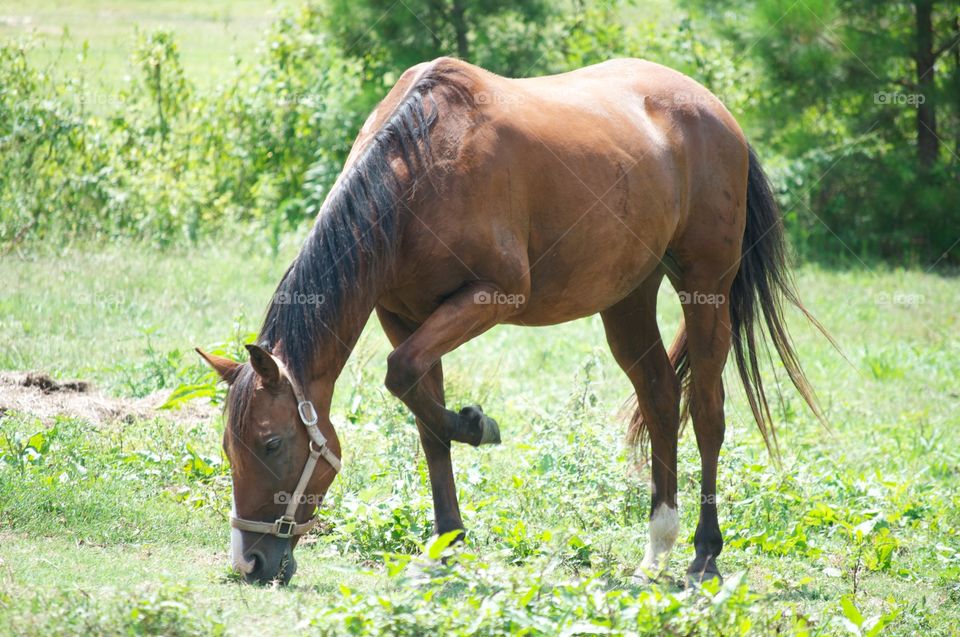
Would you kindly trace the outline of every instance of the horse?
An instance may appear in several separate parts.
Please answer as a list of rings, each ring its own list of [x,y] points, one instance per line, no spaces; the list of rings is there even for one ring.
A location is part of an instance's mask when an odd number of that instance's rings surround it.
[[[394,350],[388,355],[385,387],[413,412],[429,473],[436,533],[463,532],[450,452],[454,442],[476,446],[500,443],[500,425],[475,404],[455,410],[446,407],[441,358],[499,323],[543,327],[600,313],[611,353],[635,389],[636,409],[627,427],[630,445],[650,451],[651,491],[649,539],[636,575],[648,579],[661,577],[681,528],[677,511],[677,447],[681,422],[691,417],[701,460],[701,500],[688,579],[693,584],[721,576],[716,560],[723,546],[716,505],[718,458],[725,432],[723,371],[731,348],[752,413],[772,453],[777,441],[757,359],[766,332],[796,389],[819,418],[817,399],[801,368],[783,320],[785,303],[801,306],[788,267],[782,218],[766,175],[736,120],[711,92],[684,74],[649,61],[620,58],[559,75],[508,79],[456,59],[442,58],[409,68],[367,118],[300,251],[279,282],[245,364],[198,351],[228,385],[223,446],[230,462],[233,484],[231,560],[247,582],[289,582],[297,567],[292,553],[340,468],[341,444],[329,416],[334,385],[370,316],[375,312]],[[656,319],[657,292],[666,277],[682,303],[682,325],[668,349],[663,343]]]

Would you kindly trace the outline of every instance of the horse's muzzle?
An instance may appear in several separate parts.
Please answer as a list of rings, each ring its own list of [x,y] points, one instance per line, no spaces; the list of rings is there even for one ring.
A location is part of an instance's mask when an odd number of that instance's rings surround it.
[[[291,545],[288,541],[281,551],[262,551],[258,548],[251,549],[244,556],[248,563],[252,563],[252,570],[244,574],[244,580],[251,584],[265,584],[278,583],[282,585],[287,585],[295,574],[297,566]]]

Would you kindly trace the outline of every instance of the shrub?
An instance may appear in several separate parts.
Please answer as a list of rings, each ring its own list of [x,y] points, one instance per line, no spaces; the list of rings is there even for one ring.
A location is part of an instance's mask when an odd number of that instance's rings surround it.
[[[0,44],[0,243],[26,237],[59,241],[80,237],[107,240],[122,237],[143,238],[162,245],[195,240],[239,222],[257,232],[275,236],[280,228],[294,226],[311,217],[345,158],[364,109],[356,103],[361,97],[361,68],[318,35],[316,10],[309,5],[280,19],[268,33],[260,63],[241,67],[210,92],[201,92],[184,76],[173,35],[165,30],[140,35],[132,60],[137,73],[127,86],[112,94],[92,94],[108,107],[105,116],[87,112],[88,93],[80,80],[57,81],[52,73],[28,63],[29,41]]]

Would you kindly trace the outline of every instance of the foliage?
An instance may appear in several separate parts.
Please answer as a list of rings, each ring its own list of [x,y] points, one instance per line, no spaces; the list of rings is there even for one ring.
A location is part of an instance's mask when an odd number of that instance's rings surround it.
[[[163,31],[140,35],[132,58],[137,71],[128,85],[115,92],[102,93],[84,86],[81,80],[57,81],[55,74],[28,63],[29,41],[0,44],[0,229],[0,241],[8,242],[24,235],[61,242],[76,237],[106,240],[124,236],[142,238],[164,245],[196,240],[201,235],[243,224],[250,230],[273,236],[274,247],[279,241],[278,232],[309,220],[345,158],[363,110],[354,104],[360,93],[360,65],[344,57],[316,31],[318,13],[310,5],[279,20],[267,35],[260,64],[240,67],[211,92],[199,92],[183,74],[173,34]],[[86,103],[92,97],[109,105],[104,115],[87,111]]]
[[[730,383],[727,438],[721,460],[719,507],[726,545],[719,561],[730,583],[722,591],[686,591],[670,579],[645,587],[629,577],[643,555],[650,501],[646,470],[633,471],[616,414],[630,385],[605,350],[602,322],[593,319],[547,329],[498,328],[444,360],[448,405],[479,403],[503,425],[504,445],[493,449],[454,448],[457,485],[468,535],[445,564],[420,560],[444,548],[431,540],[432,508],[428,476],[412,417],[382,386],[389,343],[376,328],[368,329],[338,384],[333,413],[345,453],[343,469],[320,512],[322,524],[298,546],[295,586],[281,590],[240,587],[228,572],[230,474],[221,450],[222,420],[170,409],[153,417],[96,424],[66,415],[45,421],[15,410],[0,414],[0,632],[31,632],[90,633],[128,630],[127,612],[151,596],[166,600],[168,580],[182,586],[185,609],[160,632],[175,633],[174,626],[221,624],[247,633],[285,624],[324,634],[370,634],[383,625],[410,632],[520,631],[541,634],[611,627],[614,633],[871,634],[947,634],[956,621],[960,567],[960,455],[952,399],[960,366],[952,315],[943,313],[941,301],[957,294],[951,280],[920,272],[838,273],[802,268],[799,285],[812,311],[833,331],[857,369],[852,368],[795,315],[798,350],[828,410],[832,430],[825,432],[788,392],[775,415],[782,424],[783,468],[771,464],[751,423],[743,396]],[[136,311],[137,323],[163,325],[172,310],[181,315],[172,335],[131,327],[129,306],[117,302],[87,314],[56,306],[96,329],[75,326],[83,353],[61,372],[100,380],[122,395],[161,386],[167,395],[180,384],[203,384],[207,370],[183,340],[200,332],[210,349],[240,359],[253,319],[223,330],[229,311],[255,314],[287,264],[285,258],[256,265],[265,274],[249,279],[242,304],[235,289],[219,284],[211,291],[210,271],[188,266],[166,293],[191,302]],[[198,264],[189,254],[146,252],[150,268],[84,267],[83,276],[32,275],[56,271],[57,257],[2,261],[30,291],[3,302],[6,314],[24,322],[43,300],[65,298],[94,278],[123,298],[170,273],[171,263]],[[669,568],[679,578],[691,558],[700,463],[689,431],[680,445],[678,479],[683,532]],[[42,364],[46,343],[64,329],[61,321],[34,321],[31,328],[15,335],[30,367]],[[216,268],[237,271],[251,264],[247,253],[214,252]],[[679,319],[679,307],[666,289],[658,306],[665,331]],[[126,376],[116,376],[116,343],[137,342],[125,360]]]
[[[387,89],[406,68],[445,55],[451,55],[485,64],[485,68],[510,75],[529,75],[537,66],[537,60],[549,51],[552,44],[550,28],[543,28],[557,16],[569,11],[573,5],[537,0],[410,0],[399,6],[388,0],[331,0],[324,10],[324,28],[347,54],[362,57],[373,79],[383,78]]]
[[[742,124],[776,179],[797,250],[803,257],[846,262],[878,257],[928,263],[953,263],[959,192],[955,147],[960,135],[960,56],[955,54],[956,24],[945,2],[929,2],[932,34],[927,58],[917,51],[919,23],[912,2],[729,0],[715,3],[687,0],[666,19],[652,19],[630,0],[584,3],[577,1],[423,0],[402,3],[330,1],[285,11],[267,33],[253,63],[241,63],[203,91],[183,70],[174,32],[139,33],[132,55],[130,79],[110,91],[91,80],[95,73],[83,59],[67,79],[35,63],[30,40],[0,43],[0,245],[132,237],[168,247],[230,229],[267,242],[275,253],[283,235],[313,218],[339,171],[361,121],[407,67],[441,55],[457,55],[511,77],[561,72],[619,56],[645,57],[685,71],[717,93]]]
[[[756,613],[757,596],[750,593],[741,576],[733,577],[720,588],[713,583],[704,589],[694,589],[679,593],[656,587],[637,592],[615,586],[604,574],[549,583],[531,575],[537,571],[519,571],[491,562],[470,552],[458,551],[444,562],[404,559],[391,570],[394,581],[388,594],[369,596],[342,588],[343,598],[332,608],[325,610],[313,623],[317,626],[335,626],[345,634],[358,635],[394,634],[401,635],[443,634],[448,635],[644,634],[671,635],[710,635],[770,630],[773,626],[803,628],[805,621],[792,622],[771,614]],[[546,558],[538,565],[540,573],[551,573],[556,567]]]
[[[139,587],[134,591],[101,591],[95,598],[82,591],[67,591],[56,594],[37,594],[27,599],[16,599],[0,590],[0,631],[25,636],[42,635],[46,637],[92,634],[107,636],[162,635],[171,637],[216,636],[225,634],[225,627],[219,620],[194,611],[195,600],[186,587],[168,584],[155,588]]]
[[[79,537],[91,542],[142,541],[170,537],[167,525],[174,524],[196,529],[203,522],[190,514],[197,507],[221,516],[225,512],[221,498],[229,479],[215,432],[201,426],[179,430],[160,420],[138,423],[136,429],[104,431],[89,423],[63,416],[49,429],[32,418],[14,412],[0,416],[0,462],[6,474],[0,488],[3,514],[0,524],[55,533],[63,525],[84,529]]]
[[[706,32],[719,34],[744,52],[736,57],[738,66],[749,60],[759,70],[754,81],[765,97],[753,105],[750,122],[755,126],[755,139],[772,158],[791,230],[802,255],[817,257],[839,252],[846,258],[868,259],[872,256],[906,262],[955,262],[960,193],[958,143],[960,137],[960,27],[952,3],[908,0],[893,2],[822,0],[795,3],[783,0],[731,0],[702,2],[698,0],[685,3],[703,17],[698,21]],[[930,9],[930,32],[924,44],[923,7]]]

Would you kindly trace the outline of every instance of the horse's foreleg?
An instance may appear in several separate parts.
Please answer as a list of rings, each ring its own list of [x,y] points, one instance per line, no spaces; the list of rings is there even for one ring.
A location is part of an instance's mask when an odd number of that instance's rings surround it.
[[[516,307],[495,302],[504,296],[498,288],[489,283],[473,282],[463,287],[448,298],[407,338],[388,356],[388,369],[385,383],[387,388],[407,405],[416,416],[424,421],[442,442],[456,441],[475,445],[500,443],[499,430],[495,421],[485,415],[478,406],[464,407],[459,413],[449,410],[433,396],[424,390],[421,381],[440,360],[443,355],[485,331],[505,318]]]
[[[456,493],[449,442],[442,427],[442,423],[429,423],[417,416],[416,421],[429,472],[434,507],[436,531],[440,534],[463,528],[463,525]],[[382,308],[378,306],[377,313],[385,333],[394,346],[398,346],[412,335],[417,326],[408,323]],[[445,404],[442,365],[439,361],[419,382],[420,389],[441,406]]]
[[[475,445],[499,442],[499,431],[495,422],[483,414],[479,407],[466,407],[456,414],[445,407],[441,358],[444,354],[497,323],[504,310],[486,301],[497,298],[489,284],[470,284],[448,299],[421,325],[411,324],[378,306],[377,312],[385,332],[395,348],[388,359],[387,388],[407,405],[415,416],[429,471],[434,503],[437,532],[441,534],[463,528],[455,487],[450,450],[451,440]]]

